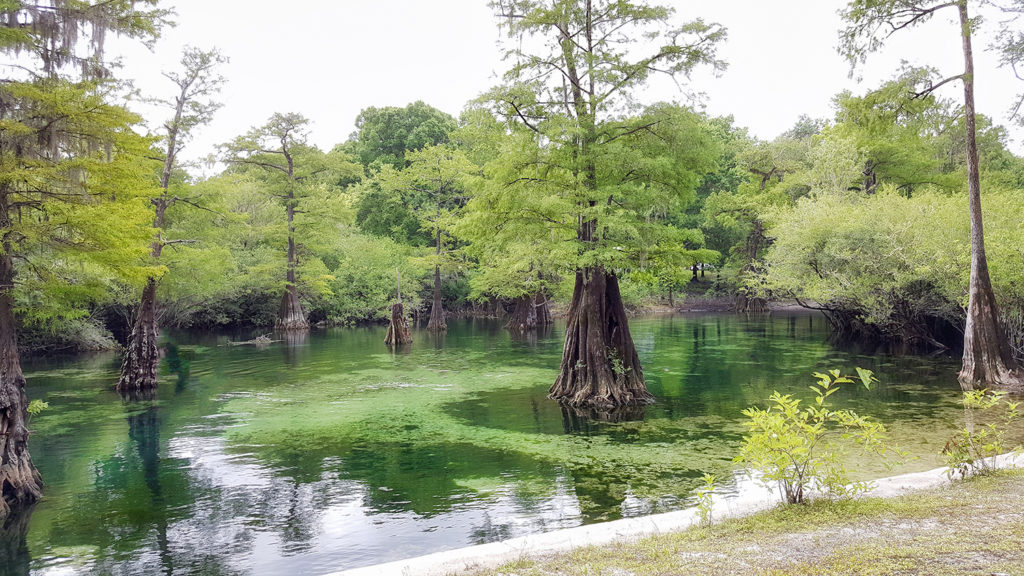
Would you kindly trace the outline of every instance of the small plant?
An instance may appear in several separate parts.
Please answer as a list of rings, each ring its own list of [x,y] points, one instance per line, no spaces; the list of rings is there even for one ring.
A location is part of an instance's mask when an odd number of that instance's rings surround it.
[[[611,363],[612,370],[616,375],[623,376],[631,369],[626,367],[625,367],[622,360],[614,349],[608,348],[608,357]]]
[[[703,475],[704,485],[696,490],[697,498],[697,510],[700,526],[710,526],[712,523],[712,495],[716,487],[716,476],[706,473]]]
[[[30,401],[26,409],[28,416],[26,424],[31,421],[32,417],[36,415],[49,408],[49,404],[47,402],[37,399]]]
[[[880,423],[849,410],[832,410],[828,404],[828,398],[838,391],[841,384],[852,383],[853,379],[841,375],[839,369],[825,373],[815,373],[816,383],[809,388],[816,394],[813,403],[803,408],[800,400],[773,392],[767,409],[752,407],[743,411],[749,433],[735,461],[761,473],[761,480],[767,485],[777,484],[782,499],[788,503],[803,503],[810,487],[832,496],[852,496],[869,490],[872,484],[865,482],[850,483],[842,459],[842,446],[829,440],[834,436],[855,441],[864,450],[883,457],[893,448],[888,442],[885,427]],[[876,380],[870,371],[857,368],[859,381],[868,389]]]
[[[942,451],[949,469],[948,474],[951,478],[958,475],[963,479],[969,476],[990,473],[996,468],[996,456],[1009,451],[1005,441],[1005,436],[1009,427],[1019,416],[1019,402],[1011,402],[1005,398],[1007,392],[983,390],[964,391],[963,398],[967,423],[946,445]],[[979,426],[975,421],[976,416],[988,420]]]

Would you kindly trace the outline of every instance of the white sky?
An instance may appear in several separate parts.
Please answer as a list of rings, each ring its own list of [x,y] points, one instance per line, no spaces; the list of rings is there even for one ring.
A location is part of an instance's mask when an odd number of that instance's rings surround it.
[[[210,125],[199,130],[183,157],[191,160],[213,152],[213,147],[265,122],[273,112],[299,112],[313,121],[312,141],[326,150],[351,135],[358,112],[369,106],[402,106],[419,99],[457,117],[464,104],[498,82],[504,67],[497,44],[499,32],[486,0],[304,0],[293,7],[265,0],[168,0],[165,5],[175,7],[177,27],[167,30],[152,52],[120,41],[112,47],[124,57],[122,76],[133,78],[144,94],[170,98],[174,88],[159,72],[176,68],[182,46],[217,47],[232,60],[221,71],[228,80],[220,98],[224,105]],[[730,68],[718,79],[705,72],[696,73],[688,88],[706,94],[706,110],[713,115],[732,115],[756,137],[770,139],[792,126],[800,114],[831,118],[831,98],[845,88],[861,94],[893,76],[902,60],[936,66],[952,75],[962,71],[962,57],[953,10],[917,30],[901,34],[857,72],[863,82],[848,79],[848,65],[836,52],[842,0],[708,0],[703,2],[661,1],[676,7],[678,20],[699,17],[726,25],[730,37],[720,51]],[[1008,69],[997,69],[995,56],[985,52],[986,39],[975,40],[978,110],[1004,123],[1015,94],[1024,88]],[[685,96],[668,84],[651,89],[641,101],[682,100]],[[942,95],[962,99],[960,83],[943,88]],[[1020,151],[1021,130],[1012,130],[1015,151]],[[163,120],[163,112],[151,119],[154,125]]]

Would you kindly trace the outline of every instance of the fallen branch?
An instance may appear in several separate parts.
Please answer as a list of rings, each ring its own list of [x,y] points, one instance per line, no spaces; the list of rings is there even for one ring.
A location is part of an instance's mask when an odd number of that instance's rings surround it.
[[[229,341],[227,345],[233,346],[248,345],[265,346],[275,342],[279,342],[282,340],[272,340],[269,335],[263,334],[251,340],[245,341]]]

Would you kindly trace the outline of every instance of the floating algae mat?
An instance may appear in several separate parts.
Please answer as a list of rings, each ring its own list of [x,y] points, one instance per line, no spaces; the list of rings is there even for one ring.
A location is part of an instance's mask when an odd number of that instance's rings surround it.
[[[262,347],[225,345],[256,334],[171,334],[156,400],[124,404],[109,388],[118,375],[117,355],[25,362],[30,397],[48,401],[51,408],[33,419],[30,449],[46,483],[46,496],[25,524],[7,527],[0,553],[9,573],[57,574],[315,574],[588,523],[672,510],[691,505],[703,472],[717,474],[725,491],[734,490],[732,460],[743,437],[741,409],[764,401],[774,390],[808,397],[812,371],[860,366],[874,370],[882,382],[871,392],[851,385],[832,398],[846,406],[881,419],[916,459],[893,472],[869,462],[851,463],[864,478],[939,466],[938,451],[962,419],[954,358],[901,356],[832,347],[824,320],[814,314],[778,314],[755,319],[725,314],[633,319],[631,326],[655,404],[608,421],[565,410],[544,396],[556,374],[561,351],[562,326],[529,338],[512,338],[497,321],[453,321],[445,337],[416,331],[410,348],[393,352],[384,346],[384,327],[316,331]]]

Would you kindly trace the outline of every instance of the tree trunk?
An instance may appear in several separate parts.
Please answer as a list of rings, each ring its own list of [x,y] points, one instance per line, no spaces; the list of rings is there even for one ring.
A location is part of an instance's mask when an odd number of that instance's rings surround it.
[[[534,306],[536,311],[537,323],[538,327],[548,326],[554,323],[554,320],[551,314],[548,297],[541,291],[536,293],[534,300]]]
[[[966,0],[960,0],[958,4],[965,62],[964,87],[970,222],[971,226],[971,266],[969,288],[969,299],[964,337],[964,351],[962,369],[958,376],[963,390],[970,390],[977,386],[1024,391],[1024,372],[1014,361],[1007,337],[1000,324],[998,308],[989,276],[985,251],[981,203],[979,166],[976,138],[974,90],[974,68],[969,20]]]
[[[283,331],[302,330],[307,330],[309,325],[298,297],[295,271],[297,264],[294,237],[294,208],[290,202],[287,207],[288,229],[289,233],[288,238],[287,271],[286,275],[287,283],[286,291],[283,295],[278,317],[275,323],[275,329]]]
[[[307,330],[309,326],[297,294],[297,287],[293,284],[289,284],[282,298],[281,304],[278,317],[275,323],[275,330],[285,331]]]
[[[433,297],[430,316],[427,326],[428,330],[434,332],[442,332],[447,330],[447,326],[441,296],[441,283],[439,267],[435,266],[434,278]]]
[[[119,379],[115,389],[124,396],[133,396],[140,393],[145,394],[155,389],[158,384],[159,349],[157,345],[159,330],[156,309],[157,278],[151,276],[148,280],[135,314],[135,320],[127,342]],[[156,262],[161,256],[163,244],[161,232],[164,225],[166,211],[168,207],[167,192],[171,168],[166,163],[161,182],[164,191],[162,196],[152,201],[155,207],[154,227],[157,231],[156,236],[151,246],[151,255]],[[176,135],[172,134],[171,146]]]
[[[522,332],[533,330],[553,323],[547,299],[541,291],[531,295],[526,295],[516,299],[513,312],[505,326],[505,328]]]
[[[873,195],[877,189],[877,175],[874,170],[875,165],[873,161],[869,159],[865,163],[862,173],[864,177],[864,191],[866,195]]]
[[[158,384],[158,373],[159,351],[157,344],[158,332],[156,305],[157,280],[151,277],[147,282],[126,347],[121,369],[121,374],[115,389],[124,396],[155,389]]]
[[[389,327],[385,340],[385,343],[390,346],[397,346],[409,344],[412,342],[410,330],[407,320],[404,315],[404,310],[401,302],[397,302],[391,306],[391,315]]]
[[[4,241],[4,253],[0,255],[0,443],[2,447],[0,454],[0,489],[2,493],[0,500],[0,518],[6,518],[12,511],[33,503],[41,497],[42,483],[40,475],[34,466],[27,448],[29,432],[26,426],[28,400],[24,389],[26,382],[20,367],[15,320],[13,312],[13,297],[14,267],[9,244]]]
[[[538,323],[537,309],[535,305],[535,297],[531,295],[526,295],[517,298],[514,310],[511,316],[505,326],[508,329],[523,332],[537,329]]]
[[[571,406],[610,410],[620,406],[652,403],[653,398],[646,388],[638,356],[631,338],[616,276],[600,268],[587,268],[577,273],[573,297],[567,318],[566,335],[559,375],[549,391],[549,397]]]

